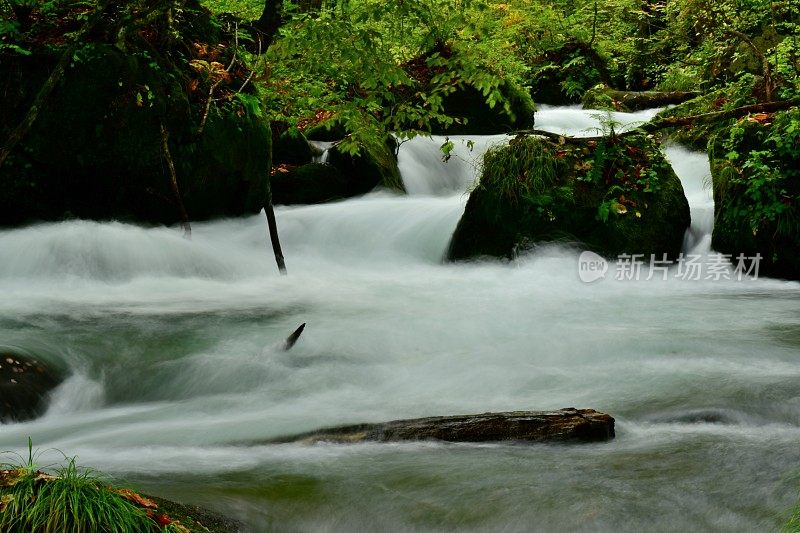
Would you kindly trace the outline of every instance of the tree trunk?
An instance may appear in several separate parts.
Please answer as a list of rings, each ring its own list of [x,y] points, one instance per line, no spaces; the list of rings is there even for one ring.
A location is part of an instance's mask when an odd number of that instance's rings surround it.
[[[261,49],[266,50],[272,42],[278,30],[283,23],[282,10],[282,0],[265,0],[265,4],[260,18],[252,23],[252,26],[258,30],[262,34],[263,38],[261,44]]]

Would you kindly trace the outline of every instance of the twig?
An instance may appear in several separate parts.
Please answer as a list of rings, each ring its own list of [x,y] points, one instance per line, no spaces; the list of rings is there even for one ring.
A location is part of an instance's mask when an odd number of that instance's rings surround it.
[[[222,77],[220,79],[213,83],[210,88],[202,117],[197,131],[197,135],[201,135],[203,133],[204,129],[210,110],[211,105],[215,100],[213,96],[215,89],[219,86],[222,81]]]
[[[176,172],[173,160],[170,153],[168,141],[169,137],[169,133],[162,122],[160,126],[163,153],[168,166],[170,177],[172,190],[180,212],[181,220],[181,224],[184,231],[184,237],[190,240],[192,231],[188,215],[184,206],[178,186]]]

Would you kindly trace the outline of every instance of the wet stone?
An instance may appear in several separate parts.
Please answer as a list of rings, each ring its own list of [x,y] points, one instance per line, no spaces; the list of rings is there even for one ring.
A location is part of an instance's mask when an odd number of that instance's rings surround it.
[[[61,374],[45,363],[33,357],[6,353],[0,355],[0,423],[5,423],[28,420],[39,416],[45,411],[49,394],[62,380]]]

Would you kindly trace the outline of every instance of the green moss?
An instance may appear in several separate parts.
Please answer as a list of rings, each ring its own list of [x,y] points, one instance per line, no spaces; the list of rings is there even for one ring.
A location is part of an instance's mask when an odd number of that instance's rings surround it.
[[[621,111],[626,110],[607,93],[607,88],[604,84],[599,84],[585,92],[581,100],[582,105],[584,109],[592,109],[612,111]]]
[[[375,142],[367,146],[358,146],[358,153],[352,154],[344,151],[338,146],[333,147],[330,151],[328,163],[338,169],[347,180],[347,196],[352,196],[368,193],[376,187],[381,186],[397,190],[403,190],[402,180],[397,164],[396,156],[393,147],[395,142],[391,138],[383,142]]]
[[[607,256],[614,256],[623,253],[676,257],[680,251],[684,233],[690,222],[688,205],[679,180],[661,154],[658,145],[646,137],[611,138],[598,142],[558,144],[542,138],[517,137],[506,147],[492,149],[486,154],[480,183],[472,193],[452,240],[449,255],[450,259],[463,259],[483,255],[511,257],[520,246],[541,242],[574,242]]]

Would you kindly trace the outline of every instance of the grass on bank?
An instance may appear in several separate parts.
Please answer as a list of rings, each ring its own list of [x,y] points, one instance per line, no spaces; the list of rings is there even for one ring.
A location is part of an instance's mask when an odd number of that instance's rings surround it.
[[[66,458],[66,465],[55,469],[52,475],[41,471],[35,463],[36,457],[29,438],[29,453],[27,459],[18,456],[18,461],[0,464],[0,531],[10,532],[65,533],[124,533],[189,532],[187,528],[165,515],[159,514],[154,503],[129,490],[115,488],[108,485],[91,470],[78,467],[74,458]]]

